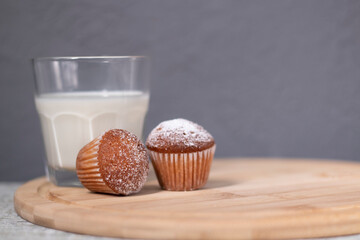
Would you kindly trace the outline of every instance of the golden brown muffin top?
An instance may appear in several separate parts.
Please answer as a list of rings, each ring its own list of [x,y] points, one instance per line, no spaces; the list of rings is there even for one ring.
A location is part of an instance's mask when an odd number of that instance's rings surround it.
[[[137,192],[141,189],[147,178],[149,167],[148,156],[144,144],[133,134],[125,130],[117,129],[113,129],[106,132],[101,138],[98,153],[98,157],[101,175],[106,183],[114,192],[126,195]]]
[[[207,149],[211,147],[215,144],[213,137],[201,126],[193,122],[183,119],[172,119],[174,120],[165,121],[161,123],[152,130],[147,139],[146,144],[147,148],[150,150],[163,153],[188,153],[200,151]]]

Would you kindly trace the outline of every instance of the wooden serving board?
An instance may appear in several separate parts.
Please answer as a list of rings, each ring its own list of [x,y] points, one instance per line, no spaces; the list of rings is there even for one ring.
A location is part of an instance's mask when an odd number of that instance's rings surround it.
[[[273,239],[321,237],[360,233],[360,164],[354,162],[290,159],[218,159],[214,161],[208,183],[204,189],[190,192],[173,192],[161,190],[155,179],[148,181],[140,193],[126,197],[92,193],[83,188],[74,188],[58,187],[50,183],[44,178],[35,179],[21,186],[15,193],[15,209],[20,216],[33,223],[51,228],[78,233],[102,236],[132,238],[155,239]]]

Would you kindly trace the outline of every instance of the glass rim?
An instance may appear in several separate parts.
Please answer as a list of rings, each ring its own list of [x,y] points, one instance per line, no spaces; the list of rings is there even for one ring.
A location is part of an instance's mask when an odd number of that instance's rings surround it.
[[[66,56],[46,57],[37,57],[30,59],[35,62],[42,61],[75,61],[80,60],[78,61],[85,60],[109,60],[128,59],[146,59],[149,57],[140,55],[136,56],[135,55],[133,56]]]

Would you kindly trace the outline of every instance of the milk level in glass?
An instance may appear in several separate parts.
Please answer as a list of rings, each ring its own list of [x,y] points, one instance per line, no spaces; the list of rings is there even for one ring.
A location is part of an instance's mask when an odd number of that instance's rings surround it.
[[[142,135],[144,119],[147,111],[149,99],[149,94],[138,91],[106,91],[102,92],[84,92],[43,94],[35,97],[36,108],[39,112],[48,163],[53,168],[61,168],[71,170],[75,170],[76,166],[76,158],[79,151],[84,145],[107,130],[115,128],[125,129],[135,134],[141,139]]]

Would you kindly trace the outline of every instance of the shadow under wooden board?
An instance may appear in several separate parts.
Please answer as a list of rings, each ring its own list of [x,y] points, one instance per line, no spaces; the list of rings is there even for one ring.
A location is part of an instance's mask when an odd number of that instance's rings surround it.
[[[270,239],[326,237],[360,233],[360,164],[354,162],[295,159],[264,159],[240,158],[238,159],[216,159],[213,164],[209,180],[205,188],[196,191],[184,192],[174,192],[161,190],[154,178],[148,181],[140,193],[126,197],[92,193],[83,188],[58,187],[50,183],[44,177],[27,182],[16,191],[14,200],[17,213],[25,219],[33,223],[51,228],[78,233],[102,236],[132,238],[155,239]]]

